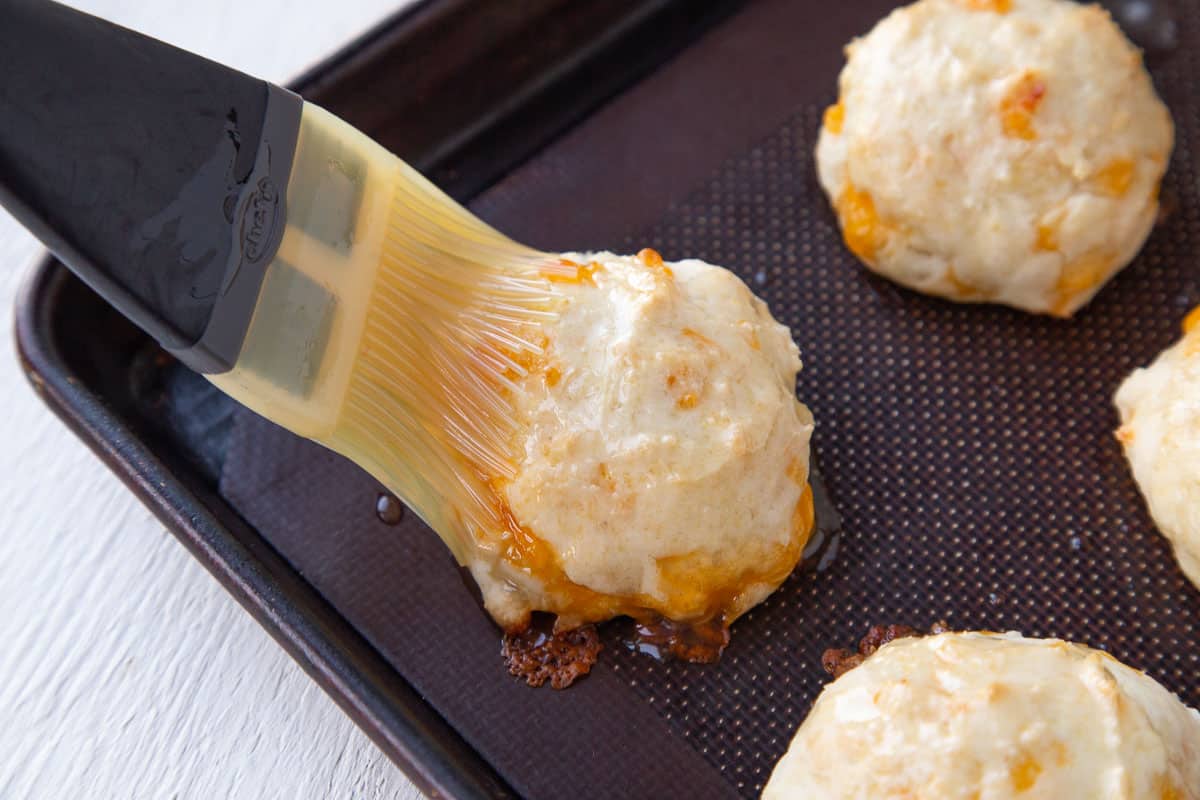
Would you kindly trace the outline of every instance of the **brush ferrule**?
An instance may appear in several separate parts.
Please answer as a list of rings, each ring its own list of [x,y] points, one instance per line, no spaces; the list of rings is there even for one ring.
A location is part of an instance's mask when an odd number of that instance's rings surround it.
[[[233,370],[211,378],[216,384],[248,406],[297,433],[312,438],[326,437],[335,427],[376,275],[389,213],[394,176],[401,162],[374,142],[321,108],[305,103],[286,193],[286,221],[273,258],[264,265],[251,320]]]
[[[242,189],[228,216],[231,226],[231,244],[224,278],[218,289],[207,325],[200,339],[190,346],[166,348],[190,367],[200,373],[219,373],[229,371],[237,361],[258,301],[267,269],[276,256],[286,227],[287,211],[286,192],[295,157],[297,134],[300,127],[302,100],[293,93],[272,84],[266,84],[268,96],[253,168],[241,183]]]

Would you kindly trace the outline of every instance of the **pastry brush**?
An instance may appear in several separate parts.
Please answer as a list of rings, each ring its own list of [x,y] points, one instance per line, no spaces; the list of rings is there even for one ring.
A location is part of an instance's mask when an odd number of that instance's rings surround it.
[[[554,315],[553,278],[575,274],[556,258],[516,243],[484,224],[393,155],[348,124],[285,89],[48,0],[0,0],[0,201],[79,277],[182,361],[239,402],[297,434],[320,442],[364,467],[425,520],[463,563],[476,556],[480,531],[505,531],[505,519],[491,487],[512,471],[511,384],[541,352],[540,326]]]

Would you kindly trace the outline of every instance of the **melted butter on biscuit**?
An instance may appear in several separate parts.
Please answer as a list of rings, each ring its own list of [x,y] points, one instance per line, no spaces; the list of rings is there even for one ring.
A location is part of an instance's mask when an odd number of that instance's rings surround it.
[[[695,260],[668,263],[648,248],[629,258],[606,253],[562,256],[581,278],[554,283],[560,297],[557,322],[544,326],[545,353],[516,384],[514,399],[522,433],[513,475],[493,480],[495,501],[509,523],[491,545],[501,558],[494,581],[479,580],[489,609],[505,628],[520,629],[533,609],[555,613],[566,627],[616,616],[726,625],[768,595],[794,568],[812,529],[812,497],[807,482],[811,417],[793,394],[800,357],[788,329],[774,320],[764,304],[730,271]]]

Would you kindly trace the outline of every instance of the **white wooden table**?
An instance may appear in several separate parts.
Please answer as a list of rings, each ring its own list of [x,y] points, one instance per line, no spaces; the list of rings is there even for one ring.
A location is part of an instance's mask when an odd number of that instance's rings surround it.
[[[415,788],[129,493],[43,406],[24,381],[11,344],[0,346],[0,798],[129,798],[418,798]],[[409,0],[340,0],[320,3],[283,0],[69,0],[76,6],[269,79],[283,82]],[[11,338],[14,296],[39,245],[0,210],[0,333]]]

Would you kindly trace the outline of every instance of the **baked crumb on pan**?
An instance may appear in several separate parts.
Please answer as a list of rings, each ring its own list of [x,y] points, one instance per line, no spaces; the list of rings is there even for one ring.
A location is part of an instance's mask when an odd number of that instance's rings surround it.
[[[500,652],[511,675],[524,679],[530,687],[540,687],[548,681],[554,689],[565,689],[590,672],[602,647],[595,625],[587,625],[568,631],[549,630],[544,626],[532,625],[525,632],[504,635]]]
[[[906,625],[876,625],[871,627],[865,637],[861,639],[856,649],[831,648],[824,651],[821,660],[823,668],[836,679],[852,669],[862,664],[865,659],[885,644],[900,638],[915,637],[943,633],[950,631],[947,622],[940,621],[933,624],[927,633]]]

